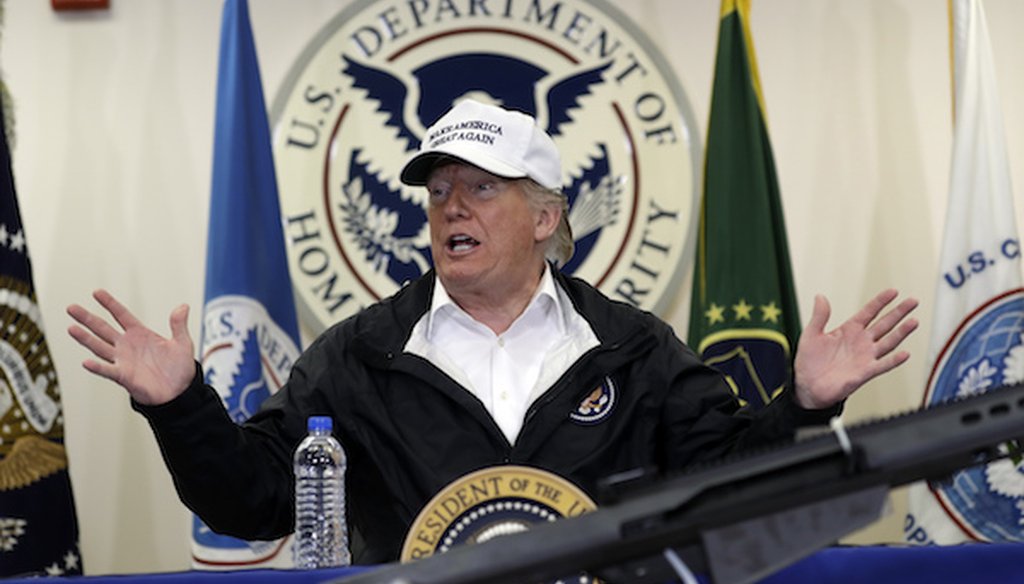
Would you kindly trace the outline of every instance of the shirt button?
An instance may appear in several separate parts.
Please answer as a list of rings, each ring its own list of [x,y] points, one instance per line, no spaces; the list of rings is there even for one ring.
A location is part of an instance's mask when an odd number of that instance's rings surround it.
[[[506,391],[502,391],[499,396],[501,400],[508,400],[508,395]]]
[[[497,340],[497,342],[498,346],[503,348],[505,344],[504,339],[500,337]]]

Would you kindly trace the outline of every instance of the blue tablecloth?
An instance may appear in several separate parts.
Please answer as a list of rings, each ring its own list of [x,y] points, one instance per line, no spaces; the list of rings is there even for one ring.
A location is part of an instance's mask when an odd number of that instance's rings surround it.
[[[961,583],[966,584],[1013,584],[1024,583],[1024,544],[966,544],[946,547],[841,547],[825,549],[763,580],[761,584],[791,584],[795,583],[838,584],[886,584],[890,583],[913,584]]]
[[[1024,584],[1024,544],[967,544],[947,547],[836,547],[823,550],[763,580],[760,584],[931,584],[946,583],[969,584]],[[214,584],[254,583],[258,584],[317,583],[333,581],[371,568],[343,568],[316,571],[252,570],[225,572],[191,572],[62,578],[86,584],[124,584],[128,582],[142,582],[146,584],[169,584],[203,582]],[[41,582],[27,579],[5,581],[5,584]]]

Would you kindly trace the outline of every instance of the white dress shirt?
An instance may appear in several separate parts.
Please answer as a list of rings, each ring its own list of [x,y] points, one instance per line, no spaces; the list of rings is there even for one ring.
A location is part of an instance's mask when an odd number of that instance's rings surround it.
[[[474,319],[450,298],[440,281],[436,279],[430,310],[417,322],[405,347],[405,351],[425,358],[475,395],[491,415],[510,443],[514,444],[523,424],[528,407],[548,389],[585,353],[599,343],[589,323],[576,311],[566,293],[555,283],[547,265],[538,288],[527,307],[503,334],[497,335],[485,325]]]

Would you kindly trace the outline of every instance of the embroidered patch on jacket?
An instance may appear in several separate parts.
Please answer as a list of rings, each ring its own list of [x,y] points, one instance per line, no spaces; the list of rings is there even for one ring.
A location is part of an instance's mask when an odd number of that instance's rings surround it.
[[[601,384],[585,397],[575,409],[569,415],[570,419],[580,424],[587,425],[592,425],[600,423],[608,417],[613,409],[617,398],[616,388],[610,377],[605,377]]]

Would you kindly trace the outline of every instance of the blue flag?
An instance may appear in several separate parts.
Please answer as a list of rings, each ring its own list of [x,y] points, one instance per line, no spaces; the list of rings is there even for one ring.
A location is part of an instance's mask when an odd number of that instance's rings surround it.
[[[231,417],[239,423],[251,416],[266,397],[280,389],[299,353],[298,327],[286,255],[267,116],[246,0],[227,0],[224,6],[219,63],[212,183],[202,335],[199,353],[207,382],[218,390]],[[200,568],[282,567],[291,565],[291,554],[286,540],[271,542],[248,542],[213,533],[197,518],[193,518],[193,564]]]
[[[44,333],[34,287],[31,265],[14,186],[12,167],[3,119],[0,114],[0,490],[0,578],[13,576],[80,575],[82,571],[78,529],[64,443],[64,428],[59,386]]]

